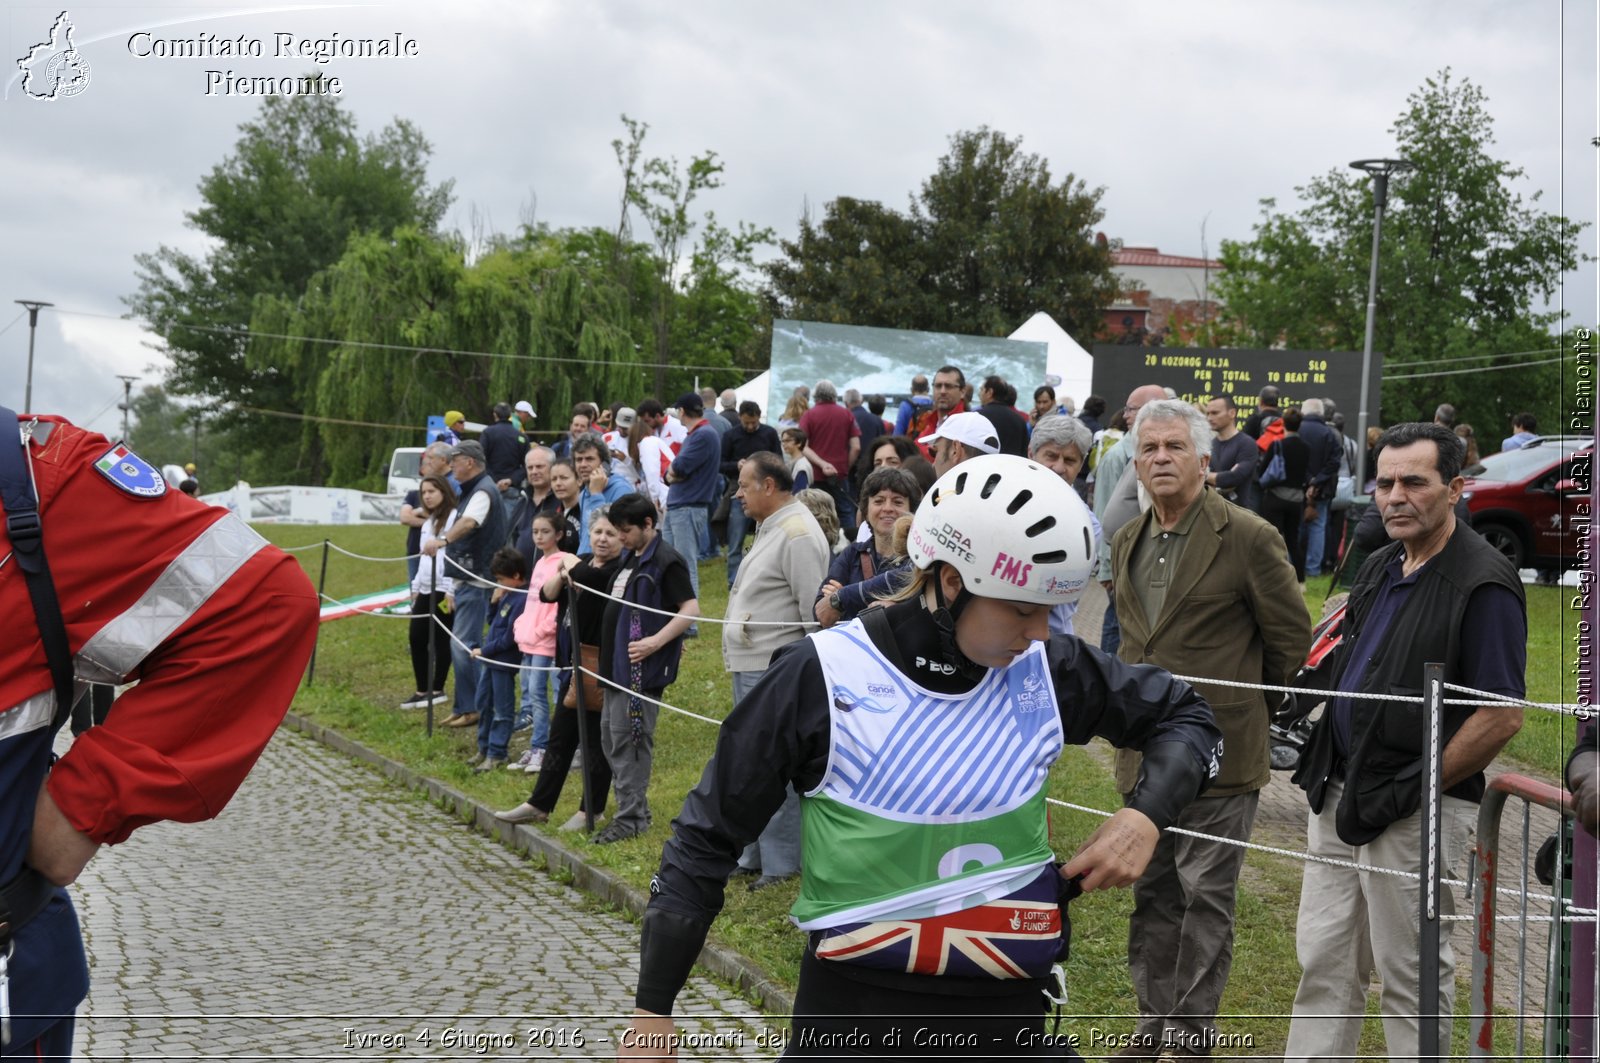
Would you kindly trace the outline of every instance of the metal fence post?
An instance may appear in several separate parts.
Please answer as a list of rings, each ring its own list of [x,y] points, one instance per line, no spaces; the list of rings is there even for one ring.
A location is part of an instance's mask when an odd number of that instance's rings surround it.
[[[324,538],[322,551],[321,566],[317,590],[318,594],[319,612],[325,597],[325,587],[330,547],[329,539]],[[318,637],[314,641],[307,672],[306,683],[308,687],[314,684],[316,662],[317,646],[320,641],[320,622],[319,620]]]
[[[1441,848],[1443,669],[1442,663],[1426,663],[1424,671],[1424,708],[1425,760],[1422,784],[1421,827],[1422,874],[1420,895],[1419,1034],[1419,1059],[1428,1060],[1440,1057],[1439,1014],[1440,966],[1440,932]]]

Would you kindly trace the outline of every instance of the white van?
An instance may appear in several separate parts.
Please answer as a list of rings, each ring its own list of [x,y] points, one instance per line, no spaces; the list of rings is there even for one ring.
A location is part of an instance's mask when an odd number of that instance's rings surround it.
[[[402,496],[409,492],[418,489],[420,482],[420,460],[425,448],[419,447],[400,447],[393,451],[387,470],[387,494]]]

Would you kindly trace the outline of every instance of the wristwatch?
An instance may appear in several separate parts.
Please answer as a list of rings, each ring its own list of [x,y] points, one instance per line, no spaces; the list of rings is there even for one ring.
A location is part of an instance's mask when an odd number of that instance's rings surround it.
[[[836,612],[842,613],[842,604],[840,596],[840,592],[836,590],[829,595],[828,602],[829,606]]]

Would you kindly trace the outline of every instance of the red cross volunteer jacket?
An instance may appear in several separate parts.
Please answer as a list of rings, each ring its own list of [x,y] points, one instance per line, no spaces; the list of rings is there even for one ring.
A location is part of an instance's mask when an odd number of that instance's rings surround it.
[[[48,776],[48,792],[72,825],[98,843],[120,843],[137,827],[162,820],[196,821],[216,816],[239,786],[280,723],[304,671],[316,634],[318,602],[298,563],[269,544],[235,515],[168,488],[156,469],[106,438],[53,417],[39,417],[25,448],[36,489],[44,545],[79,680],[120,684],[138,681],[118,698],[104,723],[79,736]],[[0,520],[0,613],[8,636],[0,640],[0,737],[49,728],[54,699],[50,673],[25,581]],[[16,435],[0,442],[16,447]]]

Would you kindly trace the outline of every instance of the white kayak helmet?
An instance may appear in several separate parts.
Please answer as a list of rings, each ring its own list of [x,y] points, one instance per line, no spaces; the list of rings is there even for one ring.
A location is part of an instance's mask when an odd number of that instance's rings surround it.
[[[978,596],[1054,606],[1076,600],[1087,585],[1097,556],[1089,509],[1059,475],[1028,459],[1010,455],[982,455],[961,463],[938,479],[916,509],[907,543],[910,560],[917,569],[928,569],[939,560],[954,566],[967,591]]]

